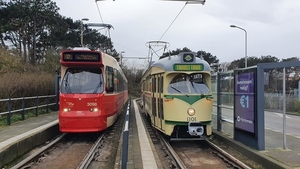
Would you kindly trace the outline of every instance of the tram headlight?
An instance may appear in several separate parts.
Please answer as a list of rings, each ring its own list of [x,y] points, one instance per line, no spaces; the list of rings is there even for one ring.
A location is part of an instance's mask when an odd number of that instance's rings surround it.
[[[98,108],[90,108],[90,112],[97,112],[98,110]]]
[[[70,112],[70,108],[64,108],[63,111],[66,112]]]
[[[195,109],[191,108],[190,107],[187,111],[187,114],[191,116],[193,116],[195,113]]]

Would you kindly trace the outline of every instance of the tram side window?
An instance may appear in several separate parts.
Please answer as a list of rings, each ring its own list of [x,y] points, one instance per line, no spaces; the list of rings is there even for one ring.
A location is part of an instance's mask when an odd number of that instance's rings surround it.
[[[117,69],[114,69],[114,90],[118,92],[119,92],[119,74]]]
[[[106,92],[108,93],[112,93],[114,90],[114,71],[112,70],[115,70],[111,67],[107,66],[106,69]]]
[[[151,92],[152,88],[152,82],[150,77],[147,77],[146,82],[147,86],[146,87],[146,91]]]
[[[160,79],[160,85],[159,83],[160,87],[160,91],[158,92],[163,93],[163,77],[160,77],[161,81]]]
[[[120,92],[124,91],[124,80],[122,76],[118,70],[117,76],[119,77],[117,77],[118,81],[118,88],[117,86],[118,92]]]
[[[160,86],[161,88],[160,83],[160,79],[161,81],[160,77],[157,78],[158,82],[158,86],[157,84],[158,89],[157,90],[159,94],[160,92]]]
[[[141,90],[143,93],[143,86],[144,86],[143,82],[141,82]]]
[[[120,92],[125,91],[127,88],[126,83],[124,82],[126,82],[121,73],[117,70],[116,69],[117,73],[117,86],[116,84],[117,88],[117,91]]]
[[[154,92],[155,94],[156,90],[156,78],[154,76],[152,79],[152,92]]]
[[[112,79],[113,77],[113,91],[116,92],[122,92],[126,90],[127,90],[127,84],[125,79],[122,75],[119,70],[115,69],[114,68],[114,73]],[[108,77],[110,78],[109,75]]]
[[[142,91],[147,91],[147,85],[148,87],[147,82],[147,80],[145,80],[144,83],[144,90]]]

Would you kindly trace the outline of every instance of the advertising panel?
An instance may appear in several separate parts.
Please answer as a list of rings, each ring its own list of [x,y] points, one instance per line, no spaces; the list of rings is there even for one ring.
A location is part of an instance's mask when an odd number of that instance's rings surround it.
[[[234,108],[235,111],[234,116],[235,123],[235,128],[246,131],[251,133],[255,133],[255,80],[255,73],[254,71],[250,72],[244,72],[240,71],[235,74],[235,88],[234,95],[235,99]]]

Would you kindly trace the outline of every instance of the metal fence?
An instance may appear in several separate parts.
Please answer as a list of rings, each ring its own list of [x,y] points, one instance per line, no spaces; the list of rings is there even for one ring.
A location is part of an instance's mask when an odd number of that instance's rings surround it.
[[[232,71],[227,73],[222,73],[220,78],[220,84],[217,84],[217,76],[215,75],[212,76],[212,94],[214,98],[214,105],[217,105],[217,85],[220,85],[221,90],[220,91],[220,100],[222,105],[224,105],[229,106],[233,108],[234,103],[233,82],[233,75]],[[264,94],[265,98],[265,102],[264,104],[265,110],[273,111],[275,112],[284,110],[283,109],[283,94],[281,93],[277,93],[265,92]],[[298,97],[298,90],[293,90],[293,92],[287,92],[286,97],[286,107],[288,112],[300,112],[300,105]]]
[[[3,112],[0,112],[0,116],[6,115],[7,119],[7,124],[10,125],[11,123],[11,118],[13,113],[21,112],[22,120],[25,120],[25,111],[30,110],[35,110],[35,116],[38,116],[38,112],[40,108],[46,108],[46,113],[49,113],[49,107],[52,106],[57,106],[57,99],[56,95],[49,95],[45,96],[40,96],[26,97],[16,98],[0,99],[0,103],[3,105],[5,105],[5,101],[7,106],[7,111]],[[12,104],[14,103],[12,102],[17,102],[21,104],[21,107],[13,108]],[[26,107],[26,101],[28,105],[30,107]],[[29,103],[30,101],[30,104],[28,104]]]
[[[257,93],[255,112],[256,118],[255,124],[257,128],[256,132],[257,137],[248,138],[257,141],[256,145],[260,150],[267,149],[273,150],[278,148],[282,148],[286,149],[288,142],[290,147],[294,147],[295,139],[299,138],[298,128],[300,111],[300,98],[299,94],[300,86],[300,61],[294,61],[292,62],[261,63],[257,65],[256,83],[256,95]],[[235,117],[234,106],[234,77],[232,72],[220,72],[217,74],[212,75],[211,80],[212,86],[211,90],[214,97],[213,116],[212,115],[213,128],[232,138],[242,138],[249,141],[242,136],[235,137],[237,133],[240,134],[240,130],[236,129]]]

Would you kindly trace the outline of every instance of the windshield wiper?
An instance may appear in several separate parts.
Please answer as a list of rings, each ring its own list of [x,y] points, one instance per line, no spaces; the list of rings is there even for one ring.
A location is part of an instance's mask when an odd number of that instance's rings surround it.
[[[67,93],[72,93],[71,90],[70,86],[67,80],[63,80],[65,81],[65,89]]]
[[[65,84],[65,89],[67,93],[72,93],[71,90],[70,86],[68,82],[68,78],[69,74],[68,72],[64,80]]]
[[[192,86],[195,90],[198,94],[198,92],[197,88],[200,90],[200,94],[203,95],[204,95],[204,93],[201,89],[197,87],[195,87],[194,83],[191,79],[190,82]]]
[[[100,81],[94,90],[93,93],[96,93],[98,89],[102,86],[102,81]]]
[[[184,93],[182,92],[178,89],[172,86],[170,86],[170,87],[180,93]],[[188,97],[190,96],[185,93],[184,94]]]

